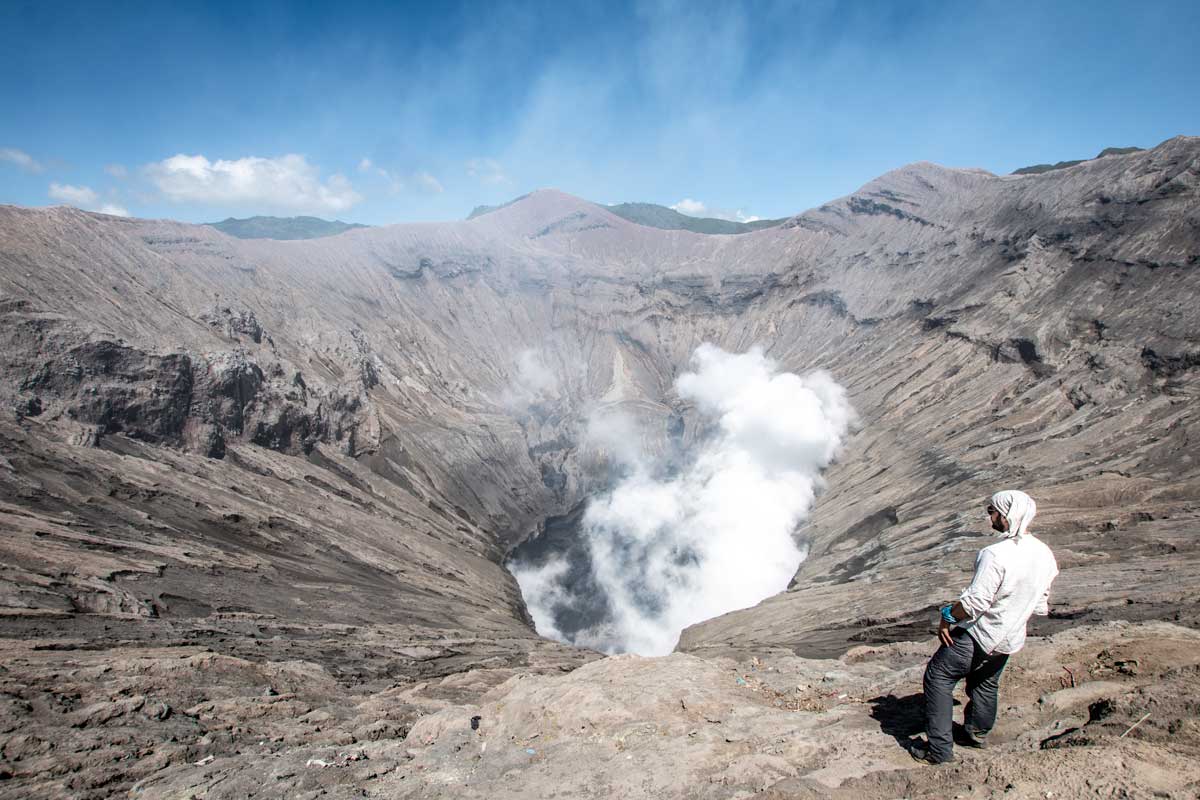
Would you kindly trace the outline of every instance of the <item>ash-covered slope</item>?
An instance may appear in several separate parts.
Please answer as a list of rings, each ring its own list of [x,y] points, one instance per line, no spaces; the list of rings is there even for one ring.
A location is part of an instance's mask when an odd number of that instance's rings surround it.
[[[732,237],[650,229],[558,192],[541,191],[471,221],[355,230],[333,238],[291,242],[231,239],[203,226],[114,218],[65,209],[0,208],[0,399],[10,411],[0,422],[0,522],[4,527],[0,598],[6,635],[100,648],[147,639],[161,645],[198,644],[253,661],[311,660],[351,683],[455,673],[474,667],[545,670],[593,657],[538,641],[501,559],[511,546],[606,483],[606,453],[583,441],[582,420],[597,409],[619,409],[638,421],[647,451],[686,450],[703,431],[670,387],[697,345],[707,341],[735,351],[759,344],[788,371],[825,367],[847,388],[863,423],[836,465],[804,536],[811,552],[787,594],[686,631],[680,647],[698,652],[777,645],[808,654],[845,649],[847,641],[924,637],[930,609],[968,574],[987,493],[1002,485],[1022,485],[1040,501],[1039,530],[1060,555],[1059,616],[1175,617],[1194,625],[1200,564],[1193,534],[1200,494],[1193,449],[1199,353],[1200,139],[1176,138],[1146,152],[1110,157],[1039,175],[1007,176],[913,164],[778,227]],[[43,779],[46,792],[75,767]]]

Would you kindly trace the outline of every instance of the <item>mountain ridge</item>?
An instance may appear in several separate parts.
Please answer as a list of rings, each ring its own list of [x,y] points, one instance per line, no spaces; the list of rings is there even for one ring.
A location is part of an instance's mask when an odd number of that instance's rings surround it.
[[[264,238],[280,240],[293,240],[318,238],[337,235],[346,231],[370,226],[354,223],[346,223],[339,220],[325,220],[321,218],[309,216],[281,217],[265,216],[254,216],[245,218],[228,218],[219,222],[203,223],[237,239]]]

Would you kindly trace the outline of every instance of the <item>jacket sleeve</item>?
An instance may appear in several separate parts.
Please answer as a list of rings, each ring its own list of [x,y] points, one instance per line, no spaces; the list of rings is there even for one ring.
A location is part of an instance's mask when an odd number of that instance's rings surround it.
[[[1038,603],[1035,607],[1032,613],[1039,616],[1049,616],[1049,609],[1048,600],[1050,593],[1050,586],[1048,585]],[[1051,583],[1059,573],[1056,562],[1052,562],[1052,573],[1050,579]]]
[[[1048,616],[1049,612],[1048,600],[1050,591],[1048,587],[1041,597],[1038,603],[1034,608],[1032,614],[1039,616]]]
[[[992,553],[986,549],[980,552],[976,561],[975,573],[971,583],[961,594],[959,600],[963,608],[973,619],[978,617],[992,606],[1003,578],[1003,570]]]

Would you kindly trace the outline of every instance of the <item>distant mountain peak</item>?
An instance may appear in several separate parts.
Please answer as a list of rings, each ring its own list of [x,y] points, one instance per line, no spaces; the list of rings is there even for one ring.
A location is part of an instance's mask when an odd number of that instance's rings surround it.
[[[750,222],[741,222],[716,218],[707,218],[688,216],[668,207],[651,203],[631,202],[606,207],[613,214],[640,225],[669,230],[684,230],[705,234],[740,234],[782,224],[786,219],[757,220]]]
[[[1108,157],[1129,154],[1143,151],[1143,148],[1133,146],[1129,147],[1109,147],[1104,149],[1093,159],[1084,159],[1061,161],[1054,164],[1040,164],[1023,167],[1015,170],[1010,174],[1019,175],[1040,174],[1046,172],[1072,167],[1087,161]]]
[[[468,216],[467,221],[476,218],[510,206],[523,200],[530,196],[530,194],[524,194],[504,203],[497,205],[479,205],[474,208]]]
[[[254,216],[241,219],[230,217],[222,221],[205,224],[233,237],[245,239],[264,239],[291,240],[321,238],[336,235],[351,229],[369,227],[361,224],[343,222],[339,220],[327,220],[310,216],[283,217],[263,216]]]
[[[586,206],[592,206],[638,225],[666,230],[683,230],[705,234],[740,234],[782,224],[787,219],[758,220],[751,222],[739,222],[715,218],[703,218],[686,215],[668,207],[652,203],[636,202],[623,203],[607,206],[593,203],[555,189],[540,189],[499,205],[493,206],[481,205],[474,208],[467,219],[475,219],[520,204],[528,204],[541,208],[560,207],[565,211]]]

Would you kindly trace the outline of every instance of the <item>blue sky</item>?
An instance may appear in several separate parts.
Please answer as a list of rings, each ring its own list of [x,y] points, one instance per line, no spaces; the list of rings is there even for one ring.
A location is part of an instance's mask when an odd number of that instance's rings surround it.
[[[0,1],[0,202],[36,206],[60,203],[196,222],[256,214],[309,214],[374,224],[464,217],[474,205],[497,203],[540,187],[555,187],[599,202],[650,201],[723,216],[785,217],[851,191],[884,171],[919,160],[1005,172],[1027,164],[1092,156],[1105,146],[1151,146],[1178,134],[1200,135],[1200,3],[993,2],[552,3],[65,3]]]

